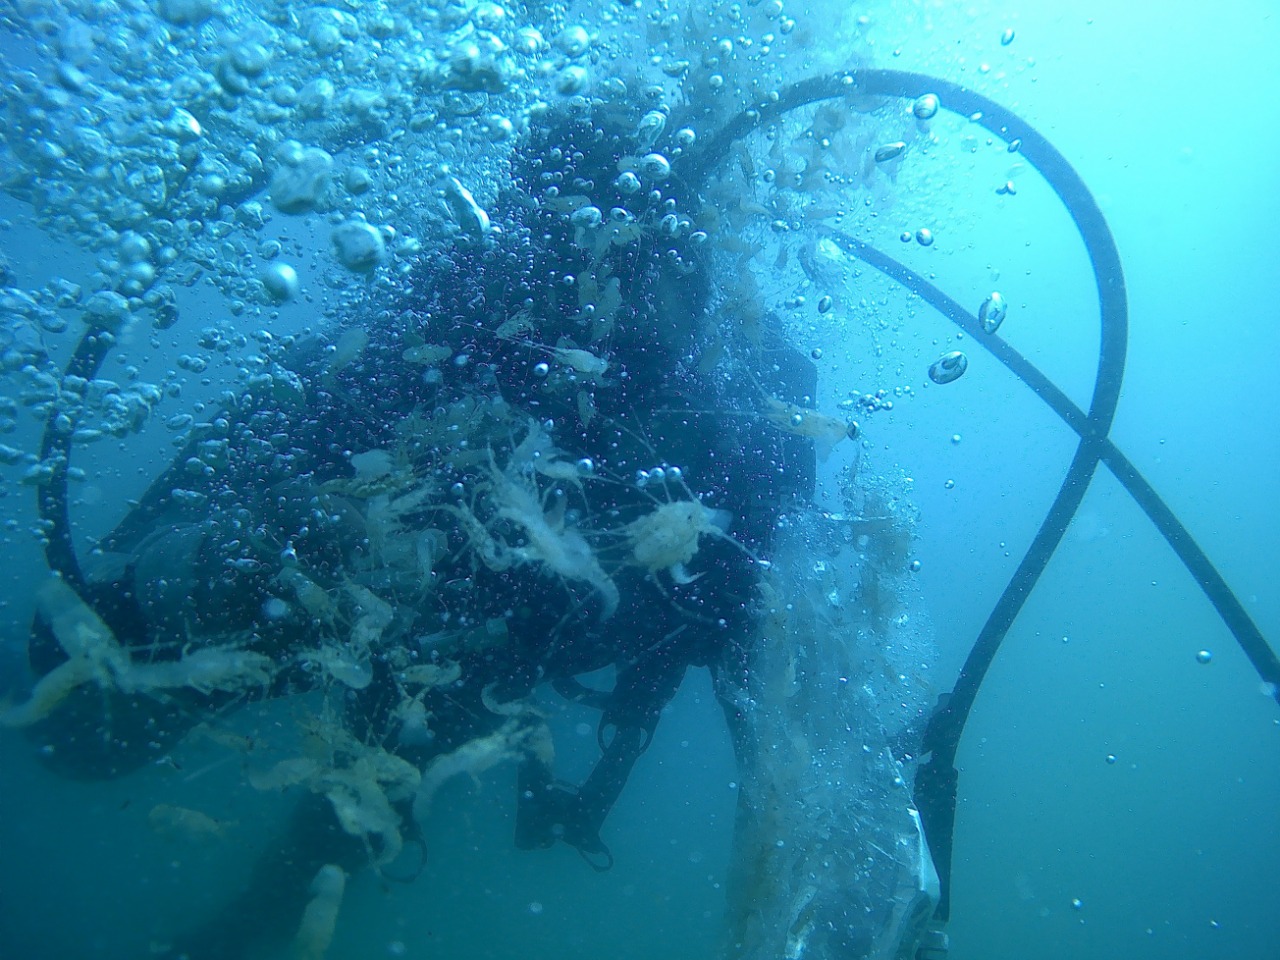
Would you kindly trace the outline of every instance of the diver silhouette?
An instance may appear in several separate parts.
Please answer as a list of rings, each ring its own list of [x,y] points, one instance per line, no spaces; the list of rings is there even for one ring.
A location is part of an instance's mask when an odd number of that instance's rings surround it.
[[[773,327],[724,340],[692,231],[703,183],[734,141],[791,109],[851,92],[910,99],[931,92],[1001,137],[1018,138],[1079,225],[1096,271],[1104,329],[1092,408],[1082,412],[1004,342],[975,336],[1039,393],[1082,438],[1062,493],[980,637],[953,695],[939,706],[926,733],[914,794],[942,887],[911,902],[893,949],[933,956],[945,945],[924,929],[946,918],[956,793],[955,748],[987,665],[1062,536],[1098,463],[1108,463],[1193,571],[1265,680],[1280,683],[1276,658],[1204,554],[1108,437],[1123,374],[1126,311],[1120,259],[1095,203],[1062,156],[1016,116],[966,89],[919,75],[866,69],[796,84],[730,122],[664,170],[638,170],[639,191],[615,176],[620,159],[637,152],[638,110],[551,115],[518,148],[511,185],[481,219],[459,183],[441,186],[470,225],[452,246],[429,252],[374,324],[348,316],[338,329],[269,346],[260,376],[214,415],[86,564],[76,555],[66,497],[70,437],[47,430],[41,459],[58,464],[39,490],[55,584],[43,592],[29,650],[38,685],[22,724],[58,770],[72,777],[115,777],[161,757],[196,725],[246,700],[335,690],[335,716],[326,720],[327,762],[286,757],[262,779],[303,791],[288,832],[262,854],[249,885],[214,918],[173,945],[173,956],[240,957],[257,944],[289,937],[330,865],[350,873],[369,863],[393,877],[442,776],[507,758],[520,764],[516,844],[535,848],[566,841],[600,870],[612,862],[600,830],[688,668],[710,667],[738,749],[751,749],[741,695],[753,663],[753,595],[779,519],[813,496],[815,445],[804,421],[814,393],[815,368]],[[600,711],[598,764],[579,787],[557,782],[543,720],[525,700],[540,683]],[[969,331],[980,321],[884,253],[832,231],[838,245],[905,284]],[[69,375],[92,377],[112,340],[91,328],[70,363]],[[608,666],[617,676],[612,690],[597,690],[577,679]],[[780,403],[795,419],[769,417]]]
[[[748,668],[755,567],[781,514],[806,502],[815,483],[813,439],[757,414],[765,401],[803,410],[816,391],[814,365],[773,330],[729,345],[732,367],[697,364],[713,344],[724,351],[695,249],[673,260],[670,218],[695,213],[696,196],[673,179],[636,198],[608,176],[634,145],[639,113],[600,110],[590,117],[550,116],[519,149],[513,179],[479,231],[425,257],[376,324],[351,316],[335,331],[278,345],[262,379],[223,405],[82,567],[72,547],[62,478],[45,485],[40,500],[52,525],[50,565],[62,575],[43,594],[30,648],[30,664],[46,686],[69,683],[46,712],[34,697],[29,732],[55,768],[72,777],[116,777],[165,755],[194,726],[245,700],[338,689],[334,772],[302,774],[282,785],[310,786],[280,843],[263,852],[248,888],[172,949],[181,957],[241,957],[254,944],[292,935],[321,868],[391,867],[432,798],[426,785],[411,796],[369,765],[407,763],[425,773],[502,756],[520,763],[516,844],[527,848],[569,842],[598,870],[612,863],[600,829],[689,666],[709,666],[727,690]],[[543,721],[523,700],[543,683],[599,710],[600,759],[583,785],[566,787],[554,775]],[[71,366],[92,367],[106,350],[91,330]],[[574,678],[610,667],[617,677],[611,690],[592,690]],[[595,208],[614,211],[602,219],[582,215],[588,191]]]

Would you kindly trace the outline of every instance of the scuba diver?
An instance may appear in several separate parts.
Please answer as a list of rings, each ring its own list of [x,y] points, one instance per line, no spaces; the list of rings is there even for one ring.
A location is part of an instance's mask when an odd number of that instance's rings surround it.
[[[321,696],[305,732],[324,746],[249,775],[261,789],[302,788],[288,832],[261,855],[249,885],[213,918],[172,945],[172,957],[237,958],[264,942],[285,942],[342,877],[370,864],[386,877],[402,874],[435,791],[447,777],[509,759],[518,762],[517,846],[536,849],[564,840],[598,870],[611,865],[602,825],[689,667],[710,667],[737,744],[758,609],[756,587],[779,520],[814,494],[815,444],[805,424],[817,385],[814,365],[769,327],[748,338],[720,320],[699,248],[697,196],[636,139],[642,115],[605,102],[589,114],[566,109],[547,115],[517,151],[511,184],[487,211],[446,171],[440,189],[458,224],[456,241],[428,253],[376,317],[348,316],[339,330],[266,343],[258,374],[207,422],[82,566],[71,545],[64,468],[40,490],[55,578],[41,591],[29,655],[38,682],[30,700],[6,715],[38,744],[51,767],[72,778],[114,778],[161,759],[191,730],[254,698]],[[548,724],[529,698],[542,685],[599,711],[599,759],[578,787],[557,780]],[[577,678],[612,667],[614,687],[600,691]],[[105,351],[103,330],[89,330],[80,357]]]
[[[955,748],[985,669],[1064,532],[1098,464],[1109,465],[1193,572],[1274,691],[1278,662],[1208,559],[1109,438],[1124,363],[1124,273],[1100,212],[1070,166],[1016,115],[951,83],[892,71],[859,71],[781,86],[752,85],[750,105],[729,123],[698,113],[699,148],[678,159],[683,127],[659,111],[568,97],[551,113],[534,113],[514,152],[510,183],[486,210],[448,170],[439,170],[438,191],[456,226],[453,243],[429,247],[382,300],[369,294],[330,331],[263,340],[252,368],[124,519],[82,560],[74,546],[66,487],[75,411],[52,409],[36,476],[49,565],[57,575],[40,590],[28,657],[37,681],[29,700],[0,712],[0,722],[24,729],[50,767],[71,778],[111,778],[164,759],[190,732],[217,728],[246,702],[288,698],[302,717],[292,739],[245,748],[251,784],[297,798],[289,828],[262,850],[250,881],[212,917],[176,937],[169,956],[240,957],[290,937],[320,955],[347,875],[370,866],[384,878],[411,876],[419,826],[447,777],[506,761],[518,764],[516,845],[531,849],[564,841],[600,870],[612,861],[601,834],[608,814],[688,668],[710,668],[743,773],[739,809],[760,886],[741,883],[732,927],[759,934],[732,956],[894,956],[915,944],[908,931],[946,897],[956,797]],[[764,721],[753,699],[770,668],[788,697],[804,672],[759,642],[771,611],[761,594],[815,488],[815,440],[846,429],[814,413],[815,369],[770,319],[754,327],[734,321],[708,264],[715,215],[702,205],[706,174],[751,132],[804,105],[830,100],[847,113],[846,94],[915,102],[910,115],[924,123],[942,101],[1039,167],[1079,224],[1098,282],[1104,325],[1098,383],[1089,411],[1079,409],[1008,345],[928,281],[858,239],[829,230],[829,242],[910,288],[1031,385],[1082,441],[1060,498],[987,625],[952,697],[930,719],[919,769],[913,787],[870,808],[887,825],[814,822],[813,842],[777,846],[770,804],[782,797],[851,807],[858,781],[913,782],[897,756],[844,759],[838,735],[810,785],[831,792],[769,791],[758,760],[777,744],[823,752]],[[599,711],[599,760],[577,787],[558,781],[547,721],[533,698],[548,689]],[[233,189],[197,165],[200,124],[184,109],[158,117],[175,149],[172,192],[202,183],[227,211],[269,190],[265,177]],[[447,92],[488,93],[503,88],[502,47],[484,48],[468,33],[440,63]],[[246,34],[217,56],[215,101],[244,95],[266,71],[267,50]],[[90,328],[56,388],[85,392],[117,337],[109,316],[87,312]],[[384,239],[373,225],[349,218],[333,236],[341,262],[374,273]],[[355,95],[328,145],[365,143],[381,122]],[[32,116],[43,117],[92,87],[92,78],[71,66]],[[566,30],[557,91],[579,85],[586,41]],[[806,688],[807,732],[862,730],[835,707],[824,714]],[[862,900],[824,900],[804,860],[848,868],[822,881]],[[61,186],[65,153],[46,135],[14,138],[32,144]],[[869,882],[872,849],[881,865],[914,859],[902,885]],[[160,4],[175,28],[199,21],[204,4]],[[765,884],[782,917],[744,915]],[[300,83],[299,110],[322,115],[320,87]],[[334,23],[316,21],[316,43],[333,44]],[[583,678],[604,669],[615,677],[609,690]],[[189,85],[165,109],[199,100]],[[693,65],[721,80],[729,63]],[[883,148],[891,164],[906,140]],[[371,37],[396,27],[372,22]]]

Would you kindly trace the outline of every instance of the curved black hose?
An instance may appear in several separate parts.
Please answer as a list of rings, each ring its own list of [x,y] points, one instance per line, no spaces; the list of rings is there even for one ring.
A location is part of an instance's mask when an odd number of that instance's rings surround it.
[[[958,745],[977,692],[1004,637],[1062,539],[1100,462],[1105,462],[1165,538],[1204,591],[1260,675],[1280,703],[1280,661],[1211,561],[1157,493],[1109,438],[1123,380],[1128,331],[1127,294],[1117,247],[1098,205],[1070,163],[1039,132],[998,103],[949,81],[902,71],[865,69],[802,81],[782,89],[774,98],[737,116],[685,160],[680,172],[690,182],[701,183],[732,144],[754,129],[800,107],[853,93],[905,98],[937,94],[946,108],[966,116],[1005,141],[1020,140],[1021,154],[1038,169],[1062,201],[1083,238],[1096,282],[1101,316],[1101,342],[1098,367],[1089,412],[1082,411],[1038,369],[1004,341],[984,334],[976,317],[906,266],[861,241],[832,231],[845,250],[911,289],[967,332],[1025,382],[1079,435],[1080,441],[1061,488],[1027,552],[987,620],[965,662],[952,694],[941,701],[924,734],[925,759],[917,774],[915,796],[943,886],[937,916],[945,921],[949,914],[950,873],[958,775],[954,765]]]
[[[1280,703],[1280,661],[1229,586],[1194,538],[1127,456],[1106,436],[1098,442],[1099,458],[1135,500],[1187,568],[1232,633],[1260,677],[1272,687],[1273,694]],[[1089,417],[1032,363],[1004,340],[982,333],[979,319],[919,274],[874,247],[834,230],[828,232],[829,237],[846,251],[903,285],[960,327],[1030,387],[1075,432],[1083,438],[1089,435]]]
[[[85,580],[74,545],[69,514],[68,497],[68,476],[73,429],[59,429],[58,412],[56,406],[47,419],[41,442],[40,461],[49,466],[51,472],[38,487],[37,504],[39,516],[45,527],[45,556],[50,569],[61,576],[65,582],[83,596]],[[63,373],[63,380],[69,377],[94,378],[115,340],[111,335],[92,326],[80,339]]]

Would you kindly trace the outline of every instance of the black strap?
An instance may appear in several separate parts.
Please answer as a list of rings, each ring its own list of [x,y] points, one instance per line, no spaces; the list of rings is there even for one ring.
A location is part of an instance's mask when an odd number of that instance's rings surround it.
[[[59,411],[55,408],[50,414],[43,431],[40,454],[41,461],[50,467],[50,475],[39,485],[37,497],[39,515],[46,527],[45,555],[49,567],[80,594],[84,594],[85,580],[74,545],[69,515],[68,496],[68,475],[73,429],[60,430],[58,425]],[[88,380],[94,378],[115,340],[108,332],[91,327],[81,338],[63,373],[63,379],[78,377]]]
[[[548,766],[535,756],[522,761],[518,775],[518,797],[515,842],[520,849],[548,847],[560,839],[574,847],[592,868],[602,872],[612,867],[613,859],[599,832],[626,784],[634,765],[650,744],[663,708],[671,701],[688,667],[677,649],[661,648],[658,652],[622,669],[612,692],[595,691],[574,680],[558,680],[552,685],[566,698],[602,710],[596,733],[601,753],[588,778],[576,789],[555,781]]]

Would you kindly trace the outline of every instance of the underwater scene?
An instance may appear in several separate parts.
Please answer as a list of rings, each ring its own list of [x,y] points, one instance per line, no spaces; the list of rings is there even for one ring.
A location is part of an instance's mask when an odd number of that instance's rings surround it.
[[[1280,949],[1280,508],[1280,311],[1270,233],[1280,218],[1280,15],[1267,0],[1188,4],[879,0],[329,0],[0,0],[0,958],[220,960],[654,960],[1270,960]]]

